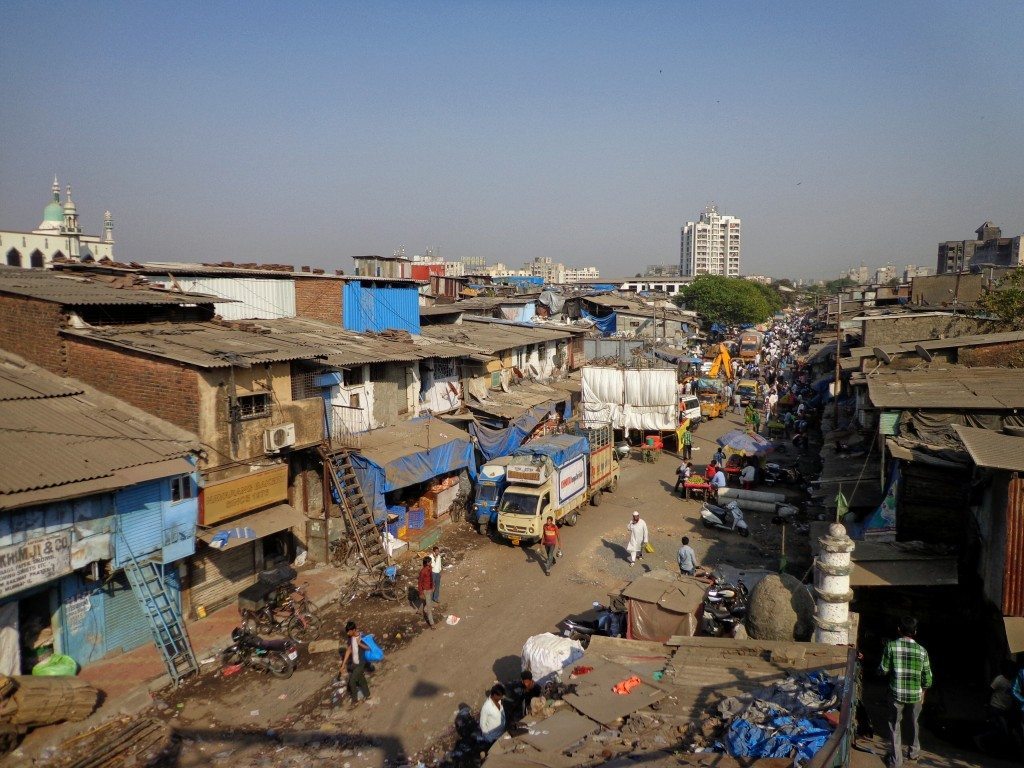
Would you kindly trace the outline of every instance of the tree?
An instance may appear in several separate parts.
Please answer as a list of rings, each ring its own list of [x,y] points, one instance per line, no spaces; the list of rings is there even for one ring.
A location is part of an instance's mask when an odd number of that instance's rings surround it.
[[[783,306],[777,292],[766,286],[742,279],[711,275],[702,275],[697,277],[677,295],[675,302],[697,312],[710,322],[731,325],[763,322]]]
[[[841,292],[857,285],[857,283],[852,279],[848,277],[844,277],[838,279],[826,282],[825,287],[825,292],[829,295],[835,295]]]
[[[990,289],[985,292],[978,301],[978,307],[1006,321],[1018,324],[1024,321],[1024,268],[1018,267],[1004,276]]]

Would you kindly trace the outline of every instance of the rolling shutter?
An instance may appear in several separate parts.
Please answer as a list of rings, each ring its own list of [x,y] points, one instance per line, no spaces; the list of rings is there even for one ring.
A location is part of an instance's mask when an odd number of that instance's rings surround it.
[[[191,605],[193,614],[199,606],[204,607],[207,613],[232,601],[242,589],[254,583],[256,577],[255,566],[255,542],[251,542],[223,551],[207,547],[191,561],[192,582]]]
[[[128,651],[153,640],[148,620],[143,614],[139,601],[127,581],[123,572],[117,574],[107,582],[104,588],[104,598],[103,602],[106,628],[106,649],[107,653],[119,650]]]
[[[115,566],[120,568],[130,561],[129,551],[138,560],[143,560],[161,549],[163,543],[161,498],[162,486],[161,482],[148,482],[126,488],[118,492],[114,498],[118,514],[117,521],[121,535],[115,538]]]

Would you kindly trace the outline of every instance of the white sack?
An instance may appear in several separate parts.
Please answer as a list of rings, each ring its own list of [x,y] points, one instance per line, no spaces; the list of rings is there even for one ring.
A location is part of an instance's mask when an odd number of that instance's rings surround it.
[[[577,641],[550,633],[543,633],[529,638],[524,644],[522,654],[522,670],[530,670],[536,682],[542,685],[550,680],[564,668],[574,664],[585,654],[582,645]]]

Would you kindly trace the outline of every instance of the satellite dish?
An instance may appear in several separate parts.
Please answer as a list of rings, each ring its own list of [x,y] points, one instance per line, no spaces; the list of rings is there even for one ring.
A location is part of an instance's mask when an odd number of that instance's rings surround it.
[[[883,364],[888,365],[893,361],[890,355],[882,349],[878,347],[874,347],[872,351],[873,355],[877,359]]]
[[[915,346],[915,351],[918,356],[923,360],[928,363],[932,362],[933,358],[932,354],[926,349],[919,344]]]

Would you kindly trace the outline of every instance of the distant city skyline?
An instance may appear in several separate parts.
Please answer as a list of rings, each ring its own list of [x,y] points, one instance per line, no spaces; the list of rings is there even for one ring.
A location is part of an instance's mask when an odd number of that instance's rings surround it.
[[[471,258],[516,265],[537,257],[598,268],[602,275],[629,277],[652,263],[678,263],[680,227],[711,201],[743,218],[743,273],[826,279],[855,263],[934,265],[936,243],[957,239],[989,219],[1010,237],[1024,233],[1024,88],[1020,78],[1024,5],[991,2],[741,6],[706,14],[670,4],[303,4],[251,7],[114,3],[98,6],[9,2],[2,7],[6,43],[0,49],[0,230],[35,229],[54,174],[72,185],[83,228],[99,233],[108,208],[117,220],[117,259],[287,262],[350,270],[354,254],[389,253],[400,243],[434,243],[450,261]]]

